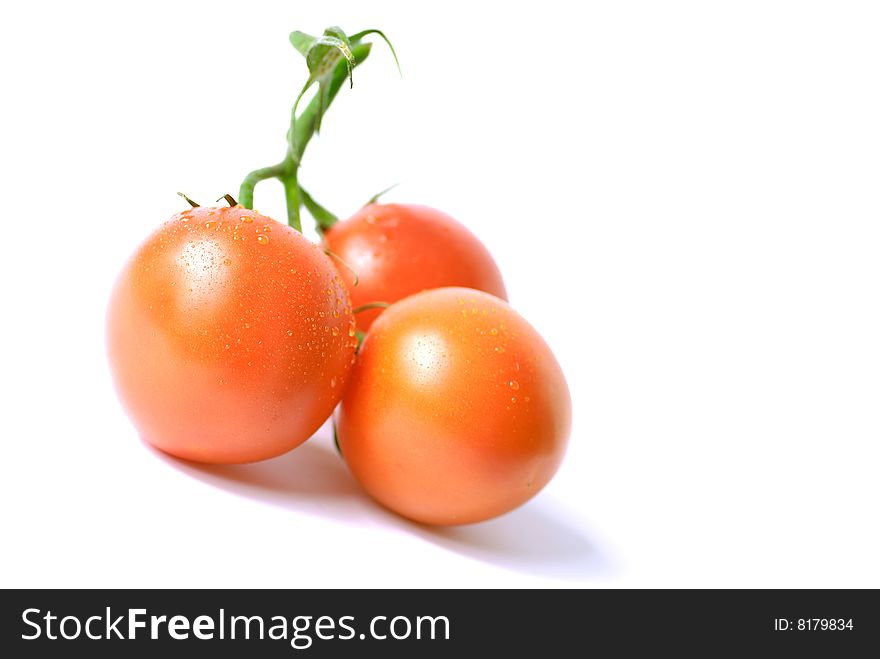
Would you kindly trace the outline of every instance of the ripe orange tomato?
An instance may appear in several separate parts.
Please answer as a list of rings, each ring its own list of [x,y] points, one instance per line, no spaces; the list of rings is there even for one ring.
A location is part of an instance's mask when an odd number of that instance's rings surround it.
[[[164,224],[140,246],[124,268],[112,294],[107,317],[107,343],[112,374],[123,405],[142,437],[163,451],[185,459],[214,463],[235,463],[261,460],[284,453],[306,440],[326,420],[338,402],[350,372],[356,346],[355,327],[348,293],[329,258],[316,246],[290,228],[246,208],[199,208],[180,213]]]
[[[391,306],[374,323],[363,344],[339,413],[337,435],[344,459],[367,492],[391,510],[419,522],[439,525],[462,524],[485,520],[514,509],[535,495],[552,477],[562,460],[571,426],[571,401],[565,378],[549,347],[535,330],[503,301],[483,292],[460,288],[441,288],[414,295]]]
[[[347,268],[337,266],[349,287],[354,307],[378,301],[392,303],[414,293],[433,288],[459,286],[482,290],[506,300],[506,290],[499,270],[488,250],[469,230],[445,213],[428,207],[416,205],[370,203],[347,220],[333,225],[325,234],[326,245],[358,274],[358,285],[353,287],[353,275]],[[383,310],[373,309],[358,314],[357,322],[360,329],[366,331]]]

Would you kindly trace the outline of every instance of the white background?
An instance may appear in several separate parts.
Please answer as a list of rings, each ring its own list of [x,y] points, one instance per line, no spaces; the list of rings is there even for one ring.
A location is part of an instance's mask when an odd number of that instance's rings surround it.
[[[880,441],[880,12],[871,2],[368,3],[290,2],[4,3],[0,10],[2,239],[0,577],[1,586],[795,586],[880,587],[878,514]],[[566,371],[576,408],[569,454],[556,479],[531,504],[499,520],[471,527],[433,531],[398,519],[362,496],[331,449],[327,431],[278,461],[245,467],[195,468],[144,447],[115,400],[104,355],[103,318],[112,279],[140,240],[182,206],[178,189],[203,202],[236,190],[244,173],[282,157],[289,107],[306,74],[302,59],[286,41],[292,28],[315,33],[330,25],[383,28],[398,48],[404,79],[381,44],[340,95],[308,153],[302,178],[317,197],[344,216],[389,183],[403,183],[388,199],[433,204],[467,223],[491,249],[504,273],[513,305],[543,333]],[[258,187],[257,207],[277,217],[284,215],[279,185]]]

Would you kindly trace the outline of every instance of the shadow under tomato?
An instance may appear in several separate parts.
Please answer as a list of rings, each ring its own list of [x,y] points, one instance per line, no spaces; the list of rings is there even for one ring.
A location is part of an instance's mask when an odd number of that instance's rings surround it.
[[[523,573],[575,581],[608,574],[614,570],[605,553],[573,520],[568,520],[550,509],[546,502],[532,501],[520,508],[499,518],[472,525],[456,527],[431,527],[415,525],[420,536],[448,550],[500,567]]]
[[[316,436],[293,451],[274,459],[256,463],[239,465],[211,465],[180,460],[150,447],[156,456],[179,471],[208,485],[244,497],[293,511],[309,513],[348,523],[367,519],[372,522],[381,521],[449,551],[499,567],[527,574],[576,581],[609,573],[612,569],[605,555],[572,518],[568,519],[539,498],[514,511],[494,520],[461,527],[431,527],[403,519],[376,503],[362,491],[337,454],[328,436]]]
[[[185,461],[166,454],[148,445],[152,452],[161,460],[184,474],[208,485],[245,498],[293,511],[309,513],[335,519],[348,520],[359,516],[359,508],[363,508],[362,496],[358,486],[333,448],[322,443],[316,436],[294,450],[277,458],[255,463],[232,465],[215,465]]]

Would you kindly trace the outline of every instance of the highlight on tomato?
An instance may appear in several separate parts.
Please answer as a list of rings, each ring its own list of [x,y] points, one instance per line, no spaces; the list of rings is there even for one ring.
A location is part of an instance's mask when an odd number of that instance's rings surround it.
[[[344,459],[363,488],[381,504],[401,515],[421,523],[440,525],[464,524],[486,520],[511,511],[533,497],[550,481],[563,458],[571,427],[571,400],[564,374],[549,347],[534,328],[502,300],[485,292],[461,288],[442,288],[422,292],[391,305],[373,324],[363,343],[337,418],[337,439]]]

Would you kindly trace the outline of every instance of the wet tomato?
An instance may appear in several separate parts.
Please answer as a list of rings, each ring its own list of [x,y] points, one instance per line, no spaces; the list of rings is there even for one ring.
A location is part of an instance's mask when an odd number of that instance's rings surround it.
[[[419,522],[442,525],[470,523],[488,519],[514,509],[535,495],[551,478],[562,460],[571,426],[571,401],[565,378],[549,347],[532,326],[500,299],[486,293],[462,288],[441,288],[417,294],[392,305],[374,323],[363,344],[339,413],[337,434],[344,460],[368,493],[391,510]]]
[[[181,458],[212,463],[233,463],[255,461],[279,455],[302,443],[326,420],[338,402],[349,375],[356,347],[355,328],[348,294],[330,259],[316,246],[290,228],[245,208],[199,208],[180,213],[164,224],[140,246],[124,268],[113,291],[107,317],[107,342],[112,374],[123,405],[142,438],[160,449]]]
[[[358,276],[358,286],[353,286],[353,275],[347,268],[339,267],[341,275],[346,279],[355,308],[377,301],[392,303],[409,295],[431,288],[458,286],[482,290],[506,300],[506,289],[500,272],[488,250],[469,230],[445,213],[428,207],[416,205],[371,203],[364,207],[349,219],[334,225],[325,233],[325,240],[330,250],[341,258]],[[382,310],[373,309],[359,314],[357,320],[359,328],[366,331]]]

